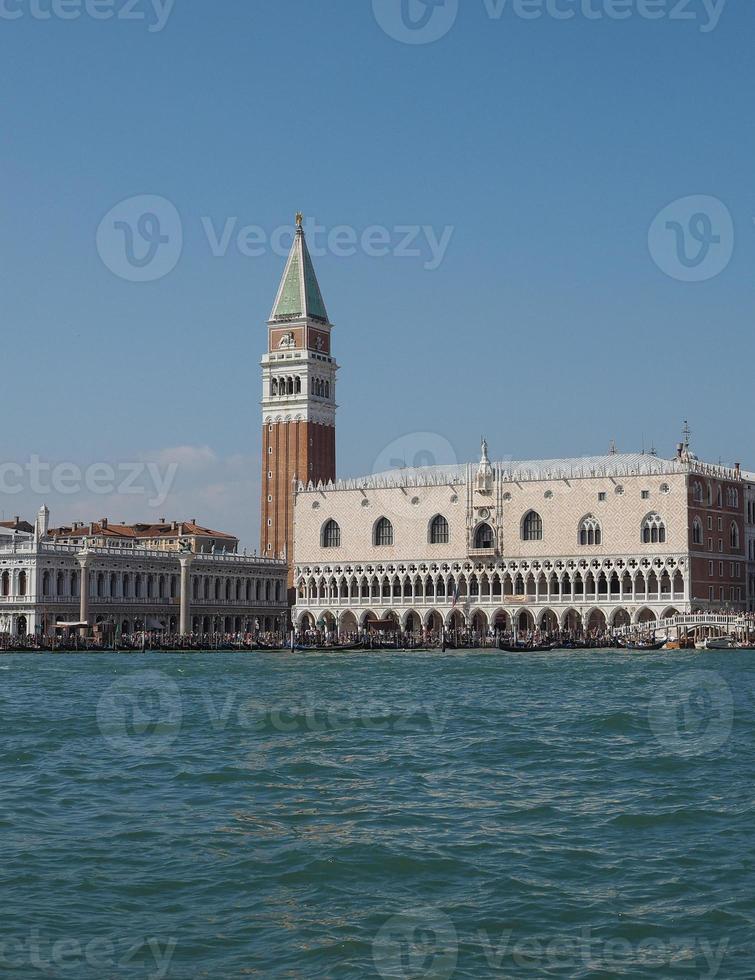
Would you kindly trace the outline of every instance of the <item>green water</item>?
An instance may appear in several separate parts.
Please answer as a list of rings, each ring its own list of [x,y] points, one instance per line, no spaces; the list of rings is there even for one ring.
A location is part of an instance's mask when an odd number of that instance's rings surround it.
[[[0,656],[3,746],[2,760],[0,977],[197,978],[703,977],[748,978],[755,975],[753,801],[755,655],[729,652],[632,655],[614,650],[534,655],[483,653],[33,655]]]

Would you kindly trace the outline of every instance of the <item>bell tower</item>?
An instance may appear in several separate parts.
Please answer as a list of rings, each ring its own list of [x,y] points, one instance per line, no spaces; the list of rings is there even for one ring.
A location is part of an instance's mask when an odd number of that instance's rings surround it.
[[[306,242],[302,214],[297,214],[295,238],[278,291],[268,326],[268,349],[262,360],[263,392],[262,405],[263,425],[261,487],[261,554],[268,557],[286,556],[289,563],[289,586],[292,580],[293,544],[293,489],[295,481],[314,482],[336,480],[335,420],[336,410],[335,393],[337,365],[331,354],[331,333],[332,329]]]

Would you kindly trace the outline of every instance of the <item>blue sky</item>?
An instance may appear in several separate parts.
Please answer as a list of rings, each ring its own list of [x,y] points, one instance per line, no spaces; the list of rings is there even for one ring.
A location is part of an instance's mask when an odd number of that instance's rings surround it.
[[[649,446],[670,453],[688,416],[699,455],[755,467],[752,404],[755,207],[752,49],[755,14],[751,4],[727,2],[711,14],[711,0],[653,0],[659,19],[642,16],[643,0],[553,0],[536,20],[520,16],[538,7],[468,0],[429,14],[450,21],[435,42],[404,44],[397,0],[225,0],[217,4],[139,0],[126,20],[125,0],[112,0],[112,19],[94,19],[82,1],[64,0],[77,19],[41,18],[53,0],[0,2],[3,166],[1,243],[4,333],[2,460],[24,467],[34,455],[51,465],[152,464],[175,473],[168,498],[119,491],[35,492],[28,478],[6,480],[0,503],[5,515],[32,514],[46,498],[54,519],[192,517],[238,533],[250,548],[257,544],[260,371],[265,325],[285,260],[269,245],[246,256],[233,235],[221,256],[206,230],[257,226],[270,237],[300,209],[332,234],[315,263],[331,317],[339,363],[339,471],[345,475],[374,470],[399,439],[400,452],[476,459],[482,432],[496,458],[561,456]],[[153,281],[136,282],[112,272],[96,234],[104,216],[122,202],[145,194],[168,200],[178,214],[184,242],[175,269]],[[387,256],[333,247],[333,228],[350,227],[359,243],[366,228],[384,228]],[[688,282],[674,276],[674,227],[717,242],[686,241]],[[419,255],[401,255],[405,228],[414,228]],[[434,263],[425,228],[449,242]],[[629,10],[628,20],[610,17],[613,2]],[[559,21],[547,12],[574,8],[575,17]],[[417,24],[425,4],[407,0]]]

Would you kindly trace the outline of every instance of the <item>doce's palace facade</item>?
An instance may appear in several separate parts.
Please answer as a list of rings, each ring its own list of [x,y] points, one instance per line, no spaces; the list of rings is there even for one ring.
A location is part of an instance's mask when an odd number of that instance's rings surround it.
[[[350,633],[371,621],[392,619],[407,631],[471,626],[475,629],[600,629],[653,622],[678,612],[712,608],[746,609],[743,482],[740,471],[701,464],[682,446],[675,460],[637,454],[490,465],[485,452],[479,467],[401,471],[326,486],[300,485],[295,495],[297,622],[304,627],[318,622]]]
[[[671,459],[642,453],[514,463],[491,463],[484,445],[480,464],[398,470],[353,480],[335,479],[336,366],[331,347],[332,328],[300,226],[268,326],[268,351],[263,359],[262,553],[287,555],[295,598],[293,621],[298,628],[320,627],[351,634],[371,621],[390,621],[411,632],[445,627],[605,629],[630,624],[649,624],[675,612],[748,609],[755,589],[755,478],[739,469],[707,464],[693,456],[687,437]]]

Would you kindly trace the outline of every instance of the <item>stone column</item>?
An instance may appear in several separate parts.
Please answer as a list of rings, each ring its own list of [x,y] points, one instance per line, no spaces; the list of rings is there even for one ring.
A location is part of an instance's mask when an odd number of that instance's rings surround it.
[[[188,635],[191,631],[190,601],[191,567],[194,558],[193,554],[187,553],[180,557],[181,572],[180,589],[180,631],[181,635]]]
[[[77,559],[80,566],[80,614],[79,619],[81,623],[88,623],[89,619],[89,571],[90,557],[86,552],[82,552],[77,555]]]

